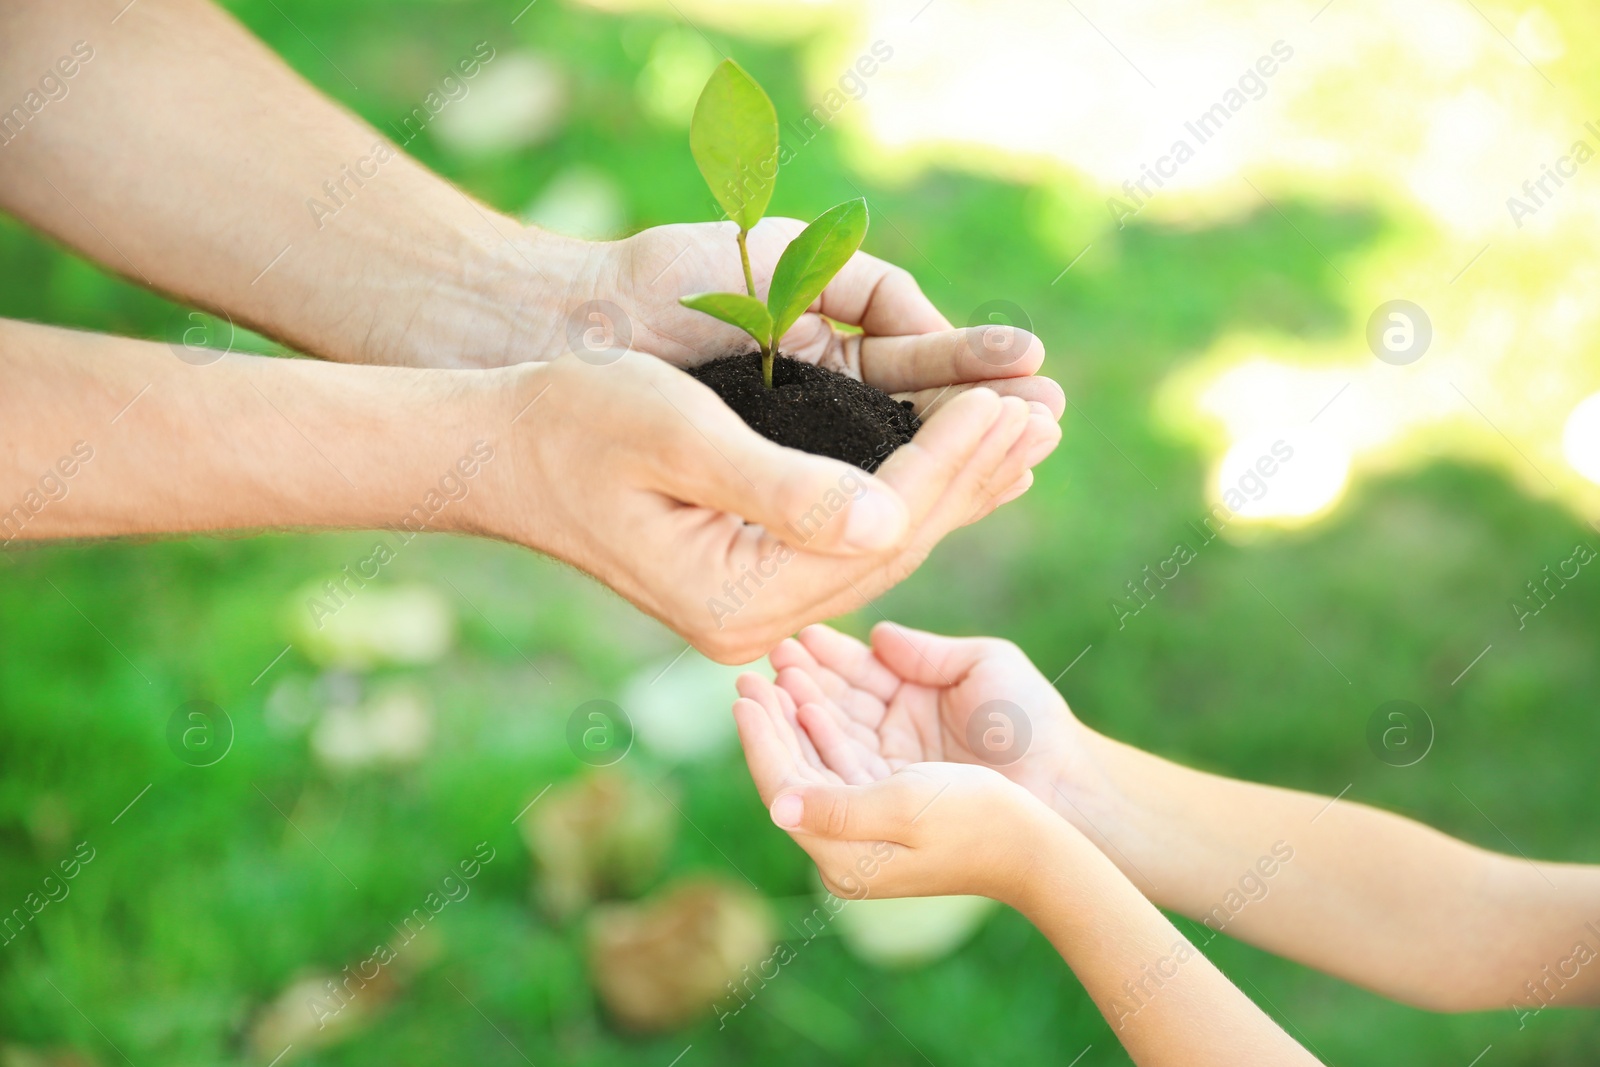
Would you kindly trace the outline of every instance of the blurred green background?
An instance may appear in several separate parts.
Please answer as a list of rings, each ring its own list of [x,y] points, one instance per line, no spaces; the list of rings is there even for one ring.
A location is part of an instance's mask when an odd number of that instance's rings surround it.
[[[816,940],[723,1029],[709,1010],[664,1035],[626,1036],[605,1016],[589,983],[583,916],[558,920],[540,903],[519,811],[586,770],[566,741],[573,710],[593,698],[621,702],[673,662],[683,643],[571,570],[502,545],[426,536],[405,548],[375,586],[422,593],[421,605],[367,625],[423,631],[410,652],[335,671],[293,623],[304,593],[371,551],[372,533],[55,546],[0,558],[0,904],[18,904],[80,840],[97,850],[69,890],[0,951],[0,1038],[12,1063],[267,1064],[264,1031],[296,1046],[285,1062],[336,1065],[415,1063],[1125,1063],[1114,1036],[1045,941],[1013,913],[995,911],[953,952],[909,970],[862,959],[833,930]],[[1023,500],[950,539],[877,609],[913,626],[1015,639],[1094,727],[1172,758],[1224,773],[1384,805],[1488,848],[1571,862],[1599,859],[1600,581],[1586,572],[1520,632],[1508,603],[1580,543],[1596,545],[1593,498],[1561,458],[1516,429],[1561,422],[1600,367],[1582,324],[1492,365],[1518,378],[1559,369],[1561,388],[1537,405],[1491,374],[1461,377],[1496,417],[1491,451],[1426,428],[1345,449],[1355,465],[1310,519],[1234,527],[1123,628],[1110,603],[1211,507],[1220,436],[1186,377],[1234,359],[1242,336],[1283,364],[1308,370],[1379,367],[1363,344],[1375,263],[1466,262],[1422,207],[1304,170],[1260,184],[1270,197],[1215,211],[1200,187],[1116,230],[1104,215],[1115,186],[1058,163],[1031,171],[974,165],[972,147],[935,152],[914,167],[880,166],[866,121],[852,111],[807,144],[780,179],[772,213],[809,216],[861,189],[875,211],[867,250],[905,265],[956,322],[994,298],[1023,307],[1071,401],[1062,445]],[[809,15],[780,34],[692,10],[605,11],[551,0],[522,4],[240,0],[227,6],[305,77],[387,131],[482,40],[497,50],[480,83],[408,149],[489,204],[597,237],[715,215],[688,153],[683,117],[718,50],[744,62],[790,118],[815,106],[831,81],[817,55],[854,56],[850,18]],[[1600,1026],[1594,1015],[1546,1011],[1521,1030],[1510,1011],[1444,1018],[1398,1006],[1222,938],[1206,950],[1254,999],[1330,1063],[1460,1063],[1593,1064]],[[675,835],[659,870],[643,858],[628,894],[651,894],[691,873],[757,886],[788,935],[817,890],[805,857],[771,826],[724,731],[695,746],[637,744],[617,766]],[[169,339],[185,312],[0,219],[0,315]],[[336,1041],[263,1028],[264,1013],[297,982],[362,961],[482,841],[496,856]],[[1426,708],[1437,736],[1421,763],[1395,768],[1368,748],[1368,719],[1391,698]],[[195,699],[223,708],[237,736],[215,765],[188,766],[168,744],[172,715]],[[1516,302],[1542,277],[1501,236],[1451,300]],[[1440,314],[1437,364],[1483,335]],[[696,666],[706,694],[691,715],[726,716],[725,678]],[[1555,479],[1547,492],[1500,446],[1514,436]],[[1545,16],[1570,41],[1586,19],[1573,6]],[[870,607],[842,624],[861,633],[879,617]],[[1084,25],[1026,28],[1085,37]]]

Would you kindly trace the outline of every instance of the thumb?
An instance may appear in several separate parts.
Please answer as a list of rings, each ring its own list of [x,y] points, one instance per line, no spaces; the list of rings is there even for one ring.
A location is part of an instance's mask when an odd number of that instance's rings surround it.
[[[894,778],[860,786],[810,784],[780,792],[769,807],[774,824],[788,831],[841,840],[903,842],[912,816],[906,811],[905,793]]]
[[[888,551],[902,543],[909,534],[910,514],[900,495],[886,483],[850,464],[777,445],[753,431],[730,409],[695,405],[680,448],[666,450],[680,455],[702,453],[703,460],[664,464],[669,492],[685,502],[730,513],[765,527],[770,534],[794,549],[828,555],[858,555]],[[687,415],[690,409],[685,403],[679,408]]]

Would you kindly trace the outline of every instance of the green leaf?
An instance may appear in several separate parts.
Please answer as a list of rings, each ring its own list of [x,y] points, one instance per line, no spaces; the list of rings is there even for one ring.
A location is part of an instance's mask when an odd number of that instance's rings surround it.
[[[779,129],[775,109],[762,88],[737,64],[729,58],[717,66],[700,95],[691,121],[690,140],[691,152],[714,197],[732,219],[744,230],[752,229],[764,214],[773,192],[778,165]]]
[[[680,303],[687,307],[710,315],[745,330],[765,349],[774,341],[773,324],[767,308],[761,301],[743,294],[725,293],[702,293],[681,298]]]
[[[775,341],[780,338],[806,310],[860,246],[867,228],[868,214],[865,199],[855,199],[830,209],[815,220],[785,249],[774,271],[768,298]]]

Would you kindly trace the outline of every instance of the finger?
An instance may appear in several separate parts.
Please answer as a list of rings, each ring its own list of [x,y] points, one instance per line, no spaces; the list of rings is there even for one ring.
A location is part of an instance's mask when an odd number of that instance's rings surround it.
[[[996,379],[1021,378],[1036,374],[1044,362],[1044,345],[1031,333],[1010,327],[990,326],[911,335],[867,336],[862,339],[859,354],[861,379],[890,393],[943,387],[955,383],[981,383]]]
[[[1052,453],[1061,441],[1060,426],[1048,415],[1035,414],[1030,416],[1023,433],[1013,445],[1002,462],[986,482],[983,491],[967,524],[977,521],[997,508],[1008,493],[1019,495],[1032,481],[1032,467]],[[1028,481],[1020,490],[1015,487],[1026,474]]]
[[[1025,438],[1033,418],[1026,403],[1014,397],[1003,397],[1002,414],[980,444],[960,476],[953,480],[945,495],[913,539],[926,553],[953,528],[966,524],[986,504],[1014,482],[1027,467],[1025,461],[1038,443],[1054,448],[1050,440],[1028,444]],[[1054,426],[1053,420],[1041,419],[1045,426]]]
[[[649,384],[683,419],[667,421],[666,441],[651,442],[663,490],[682,502],[730,513],[762,526],[787,545],[824,555],[853,555],[891,550],[906,537],[909,524],[908,507],[892,487],[850,464],[777,445],[753,431],[707,387],[681,374],[681,382],[657,379]]]
[[[934,478],[948,486],[933,508],[923,513],[923,499],[910,499],[917,522],[911,543],[891,564],[875,563],[871,569],[861,569],[855,582],[823,603],[814,613],[829,618],[858,607],[862,598],[871,598],[917,568],[940,540],[952,530],[968,522],[984,502],[999,493],[1001,487],[990,488],[998,470],[1025,429],[1029,415],[1027,406],[1015,397],[995,398],[987,389],[976,389],[960,398],[940,414],[947,419],[970,397],[988,396],[1000,401],[1001,409],[997,419],[954,476],[948,476],[942,468]],[[920,436],[896,452],[880,471],[892,482],[900,479],[919,462],[947,462],[915,451]],[[912,494],[928,492],[913,475],[910,487],[897,487],[910,498]],[[904,456],[905,468],[889,471],[890,464]],[[938,416],[928,426],[939,423]]]
[[[953,637],[935,634],[886,621],[874,626],[871,635],[872,651],[886,666],[915,684],[942,687],[956,685],[987,655],[993,655],[998,645],[994,639]]]
[[[892,394],[895,400],[911,402],[915,411],[923,418],[931,416],[945,402],[965,391],[978,386],[986,387],[1003,396],[1014,395],[1030,402],[1040,404],[1051,417],[1059,420],[1065,409],[1065,395],[1059,384],[1049,378],[1036,375],[1028,377],[995,379],[977,383],[958,383]]]
[[[868,693],[882,702],[887,702],[899,687],[901,679],[874,656],[868,645],[827,625],[817,624],[802,629],[797,640],[817,664],[837,674],[843,681]]]
[[[928,419],[915,437],[888,457],[877,473],[878,480],[890,486],[907,506],[912,529],[920,528],[945,496],[953,482],[965,472],[969,462],[1006,411],[1006,401],[987,388],[975,388],[964,392],[943,406],[932,418]]]
[[[800,720],[802,725],[812,737],[825,759],[833,760],[823,745],[846,748],[856,762],[867,774],[870,781],[887,777],[892,771],[879,749],[879,739],[876,733],[851,720],[834,704],[801,703]]]
[[[781,691],[788,693],[798,707],[806,704],[835,705],[835,700],[818,684],[818,680],[807,672],[793,668],[786,668],[778,673],[776,683]]]
[[[807,764],[822,775],[830,772],[829,766],[817,750],[812,739],[799,721],[797,705],[791,695],[780,687],[773,686],[784,719],[789,726]]]
[[[798,640],[788,639],[788,647],[768,659],[775,667],[779,687],[788,691],[798,704],[814,701],[835,708],[845,718],[847,731],[864,743],[871,743],[876,736],[875,726],[881,721],[885,710],[883,701],[870,693],[851,685],[836,673],[820,665]]]
[[[776,675],[787,669],[794,669],[811,675],[821,668],[802,643],[794,638],[786,638],[776,646],[768,655],[769,664]]]
[[[739,675],[736,681],[736,689],[742,697],[755,701],[769,718],[773,734],[788,752],[796,773],[808,763],[793,725],[783,713],[776,689],[771,681],[753,673]]]
[[[826,287],[815,310],[837,321],[860,326],[867,334],[876,336],[924,334],[951,330],[951,325],[922,292],[912,275],[904,269],[865,253],[857,252]]]
[[[786,670],[797,671],[807,676],[816,688],[831,700],[837,702],[847,699],[852,687],[834,672],[819,664],[802,643],[794,638],[788,638],[769,660],[779,676]]]
[[[1022,496],[1034,484],[1035,476],[1032,470],[1024,471],[1022,476],[1014,482],[1010,488],[1000,495],[988,510],[991,511]]]
[[[752,779],[764,804],[770,805],[784,783],[795,779],[796,771],[791,754],[775,733],[769,714],[757,701],[747,698],[740,698],[733,704],[733,713],[739,737]]]
[[[799,709],[799,723],[814,744],[825,766],[834,772],[846,784],[863,785],[875,780],[875,776],[868,771],[861,757],[860,747],[842,732],[832,715],[820,705],[806,702]]]
[[[867,841],[879,840],[906,844],[916,812],[914,791],[897,775],[868,785],[805,785],[780,791],[768,807],[773,821],[783,829],[836,840]]]
[[[969,518],[976,508],[978,485],[1004,453],[989,457],[991,430],[1000,425],[1007,445],[1020,431],[1027,414],[1026,404],[1015,398],[1001,398],[988,389],[977,388],[963,394],[926,422],[914,439],[894,452],[879,470],[879,479],[903,499],[911,516],[910,535],[894,551],[856,559],[847,565],[826,556],[799,551],[783,568],[784,585],[809,597],[803,607],[793,603],[786,617],[827,618],[859,605],[861,596],[874,596],[912,571],[939,538]],[[968,472],[969,460],[982,449],[987,450],[977,471]],[[960,514],[955,517],[953,500],[960,502]],[[863,583],[873,591],[860,593]]]

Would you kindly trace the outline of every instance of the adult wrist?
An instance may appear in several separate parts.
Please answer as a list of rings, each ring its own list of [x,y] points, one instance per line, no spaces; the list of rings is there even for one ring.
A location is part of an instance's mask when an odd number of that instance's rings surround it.
[[[486,533],[479,511],[481,492],[499,452],[492,428],[499,403],[487,378],[469,371],[426,371],[395,367],[355,368],[288,360],[266,360],[255,368],[262,379],[260,391],[278,394],[282,417],[306,429],[340,475],[337,487],[314,489],[306,501],[309,524],[397,529],[408,532]]]
[[[391,309],[389,318],[402,326],[386,352],[365,352],[363,359],[432,368],[483,369],[556,359],[567,351],[566,323],[573,309],[594,298],[591,276],[597,257],[597,245],[520,225],[500,216],[455,233],[444,247],[420,255],[413,292],[403,298],[413,306]]]
[[[471,424],[459,434],[483,454],[476,483],[453,517],[452,531],[496,538],[545,552],[555,551],[539,529],[538,518],[550,509],[539,497],[546,464],[540,457],[539,440],[567,421],[560,417],[561,395],[546,395],[551,384],[548,363],[539,361],[454,373],[461,387],[454,393],[452,422],[465,417]]]

